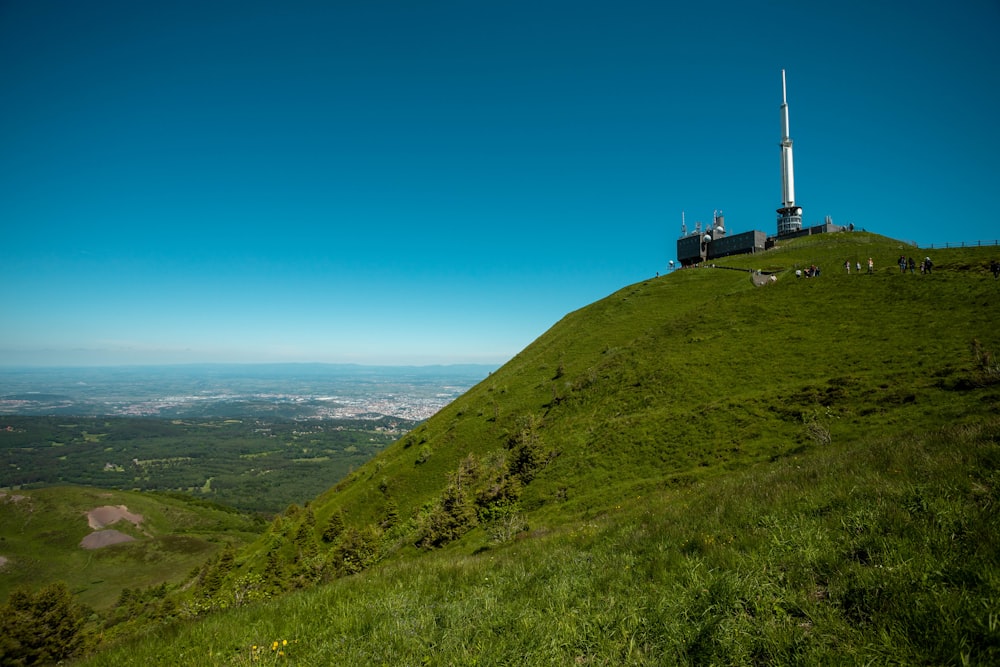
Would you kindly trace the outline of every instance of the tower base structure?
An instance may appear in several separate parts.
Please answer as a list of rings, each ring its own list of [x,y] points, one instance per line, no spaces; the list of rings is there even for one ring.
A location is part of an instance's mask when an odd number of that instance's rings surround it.
[[[782,236],[799,232],[802,227],[802,207],[784,207],[777,209],[777,236]]]

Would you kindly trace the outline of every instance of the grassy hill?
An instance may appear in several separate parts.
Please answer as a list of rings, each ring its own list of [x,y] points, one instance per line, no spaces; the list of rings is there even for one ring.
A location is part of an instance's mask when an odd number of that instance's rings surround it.
[[[831,438],[875,438],[935,427],[981,413],[983,396],[961,391],[973,370],[972,340],[988,351],[1000,351],[998,287],[985,268],[1000,249],[938,251],[934,275],[900,275],[894,258],[915,250],[875,235],[859,233],[800,239],[770,253],[718,261],[717,266],[781,270],[780,281],[764,288],[753,287],[747,273],[720,269],[688,269],[631,286],[566,317],[504,367],[442,411],[339,488],[314,502],[319,520],[327,507],[341,507],[358,522],[376,520],[387,498],[395,499],[403,516],[410,515],[440,491],[442,481],[469,452],[483,459],[531,431],[544,461],[534,481],[525,488],[520,502],[540,521],[567,521],[607,509],[643,490],[679,484],[798,451],[813,443],[811,425],[828,429]],[[871,255],[879,268],[873,276],[842,273],[844,259],[865,261]],[[819,279],[794,279],[794,269],[814,264],[825,268]]]
[[[122,588],[147,588],[181,579],[228,543],[238,546],[252,540],[260,526],[249,517],[221,507],[185,498],[80,487],[54,487],[27,491],[0,493],[0,555],[7,559],[0,571],[0,599],[6,599],[10,592],[20,586],[32,587],[58,580],[64,581],[81,602],[98,611],[105,611],[117,600]],[[88,521],[88,513],[99,507],[122,507],[143,519],[137,524],[123,519],[103,527],[131,536],[135,541],[92,549],[81,548],[81,541],[96,531]]]
[[[242,664],[285,657],[297,664],[769,664],[774,662],[985,663],[1000,659],[1000,529],[994,510],[1000,495],[1000,385],[998,284],[986,270],[1000,249],[935,250],[933,275],[901,275],[894,262],[900,254],[929,254],[876,234],[854,233],[801,238],[764,254],[731,258],[638,283],[567,316],[502,368],[314,502],[280,516],[261,538],[218,573],[226,581],[198,597],[226,610],[96,657],[92,664]],[[865,264],[870,255],[877,270],[871,275],[843,272],[844,260]],[[755,288],[746,269],[773,271],[777,282]],[[795,278],[794,270],[816,264],[823,270],[818,278]],[[308,590],[245,606],[294,586]]]

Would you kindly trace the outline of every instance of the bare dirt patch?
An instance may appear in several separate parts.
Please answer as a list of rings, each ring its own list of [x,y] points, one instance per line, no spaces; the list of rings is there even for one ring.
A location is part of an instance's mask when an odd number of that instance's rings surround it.
[[[105,528],[123,520],[131,523],[138,528],[142,527],[143,515],[130,512],[125,505],[115,506],[108,505],[96,508],[87,513],[88,525],[95,531],[82,539],[79,546],[85,549],[96,549],[119,543],[135,541],[136,538],[119,531]]]
[[[89,526],[95,530],[100,530],[121,520],[129,521],[137,527],[143,522],[143,515],[130,513],[125,505],[119,506],[102,506],[90,511],[87,515]]]
[[[7,558],[3,556],[0,556],[0,569],[4,569],[2,568],[9,562]]]
[[[108,530],[99,530],[88,535],[81,540],[80,546],[85,549],[95,549],[121,543],[135,541],[135,538],[116,530],[110,529]]]

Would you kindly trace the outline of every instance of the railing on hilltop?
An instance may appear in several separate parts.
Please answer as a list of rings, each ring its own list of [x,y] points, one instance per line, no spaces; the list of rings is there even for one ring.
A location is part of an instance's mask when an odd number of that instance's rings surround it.
[[[971,247],[994,246],[1000,245],[1000,240],[984,241],[978,240],[980,241],[966,242],[937,244],[938,245],[932,244],[927,249],[938,249],[961,248]]]
[[[981,247],[995,247],[1000,246],[1000,239],[993,240],[981,240],[966,242],[948,242],[941,244],[932,244],[922,248],[927,250]],[[709,265],[702,262],[698,262],[687,267],[679,264],[670,271],[685,268],[709,266],[713,268],[732,268],[736,270],[754,272],[754,269],[743,269],[732,267],[718,267],[713,264]],[[795,251],[815,245],[821,245],[825,242],[819,238],[814,241],[801,243],[795,246]],[[773,253],[787,248],[777,245],[766,249],[744,254],[754,254]],[[913,241],[901,240],[900,242],[920,249],[919,244]],[[807,237],[799,238],[812,238],[820,235],[811,235]]]

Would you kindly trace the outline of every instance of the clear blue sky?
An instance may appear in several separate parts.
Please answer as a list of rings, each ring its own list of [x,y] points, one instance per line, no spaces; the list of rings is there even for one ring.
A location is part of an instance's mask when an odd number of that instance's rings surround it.
[[[6,0],[0,3],[0,365],[306,361],[421,364],[506,361],[569,312],[661,271],[673,257],[683,210],[690,225],[723,209],[730,231],[776,230],[775,211],[781,199],[779,164],[781,69],[786,69],[798,197],[807,224],[832,219],[921,244],[1000,238],[995,207],[1000,185],[1000,5],[994,0],[950,2],[639,2],[432,0],[166,2]]]

